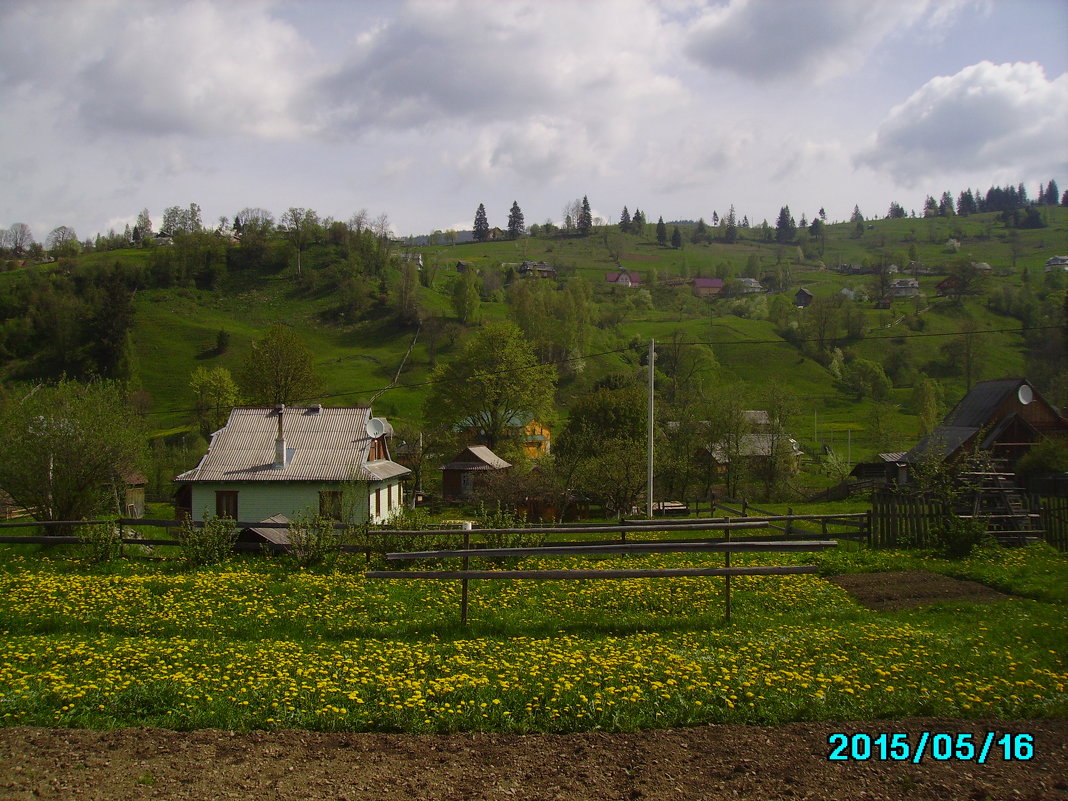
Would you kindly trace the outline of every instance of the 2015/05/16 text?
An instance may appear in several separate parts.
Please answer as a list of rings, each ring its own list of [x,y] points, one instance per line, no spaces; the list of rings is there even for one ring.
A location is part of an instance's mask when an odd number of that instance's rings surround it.
[[[829,761],[857,761],[880,760],[909,761],[919,765],[926,757],[938,761],[973,761],[984,765],[990,757],[1000,755],[1003,761],[1027,761],[1034,757],[1033,735],[1025,733],[1006,733],[988,732],[982,737],[966,733],[941,733],[922,731],[915,745],[908,733],[881,733],[877,734],[836,732],[828,735],[828,742],[832,749],[828,756]]]

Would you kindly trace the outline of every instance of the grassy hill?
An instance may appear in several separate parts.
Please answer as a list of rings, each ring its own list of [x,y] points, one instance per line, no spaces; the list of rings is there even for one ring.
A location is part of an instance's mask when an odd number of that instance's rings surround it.
[[[515,279],[513,266],[524,260],[544,261],[558,267],[561,285],[586,280],[592,292],[588,353],[673,337],[709,346],[719,367],[698,378],[710,387],[729,387],[753,406],[768,387],[784,388],[797,399],[792,432],[809,454],[826,444],[840,450],[848,443],[853,461],[877,449],[904,450],[915,443],[919,422],[909,409],[910,388],[919,375],[937,379],[949,406],[976,380],[1028,372],[1028,353],[1023,337],[1016,333],[971,334],[967,371],[945,346],[971,332],[1021,328],[1021,320],[992,310],[990,300],[997,292],[1030,290],[1038,303],[1053,309],[1064,285],[1064,275],[1046,276],[1042,268],[1051,255],[1068,253],[1068,208],[1042,208],[1047,228],[1028,230],[1007,227],[998,215],[868,221],[860,234],[852,223],[826,225],[823,240],[787,244],[759,241],[757,229],[742,229],[738,243],[691,243],[692,227],[681,226],[685,246],[678,250],[656,244],[651,224],[645,237],[622,233],[611,225],[582,238],[568,236],[403,248],[423,255],[425,285],[417,288],[425,322],[395,387],[374,400],[375,412],[417,429],[433,364],[453,357],[474,328],[456,322],[450,295],[463,267],[480,275],[482,321],[508,317],[508,282]],[[278,322],[292,326],[310,347],[324,382],[326,404],[365,404],[394,378],[418,329],[398,322],[392,303],[401,268],[396,262],[372,275],[347,270],[343,252],[328,243],[312,246],[303,256],[306,276],[298,281],[287,244],[270,242],[272,269],[217,270],[208,282],[196,276],[165,288],[151,288],[151,280],[133,294],[132,381],[152,398],[147,418],[156,433],[192,429],[190,373],[197,366],[223,366],[237,373],[253,341]],[[818,298],[834,296],[844,288],[871,292],[872,276],[839,272],[840,265],[905,265],[919,260],[932,272],[918,275],[923,298],[898,300],[888,310],[860,301],[852,308],[863,317],[864,337],[835,336],[834,344],[849,358],[868,359],[884,366],[896,381],[886,404],[848,394],[828,369],[831,350],[816,352],[805,340],[806,312],[792,309],[793,292],[804,286]],[[78,281],[78,275],[109,270],[151,275],[154,255],[147,249],[84,253],[74,262],[24,267],[0,274],[0,290],[17,282]],[[735,278],[747,274],[763,277],[780,291],[768,296],[711,300],[694,298],[688,287],[663,287],[664,280],[697,276]],[[982,293],[956,302],[936,296],[935,286],[959,259],[989,263],[993,268]],[[636,360],[616,355],[587,360],[584,371],[562,381],[558,419],[566,417],[566,399],[584,391],[602,374],[634,367]],[[644,287],[630,290],[606,286],[603,275],[622,269],[638,271]],[[33,356],[5,360],[7,381],[19,378],[33,362]],[[349,296],[359,297],[358,312],[338,313]],[[215,347],[219,330],[229,333],[229,347],[220,354]]]

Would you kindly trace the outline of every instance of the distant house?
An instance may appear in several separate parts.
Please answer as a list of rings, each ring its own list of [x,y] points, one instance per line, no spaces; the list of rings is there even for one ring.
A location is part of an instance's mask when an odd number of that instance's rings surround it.
[[[985,452],[1002,468],[1012,470],[1018,460],[1036,443],[1047,437],[1068,438],[1068,421],[1023,378],[1006,378],[977,382],[946,416],[940,425],[904,455],[902,461],[910,465],[931,461],[955,461],[973,449]]]
[[[280,514],[290,520],[318,515],[358,522],[382,523],[404,505],[401,479],[411,471],[390,460],[387,441],[393,430],[383,418],[373,418],[369,407],[315,407],[242,407],[233,409],[225,426],[212,435],[210,446],[197,467],[175,477],[177,512],[198,521],[214,515],[241,521],[262,521]]]
[[[813,300],[813,294],[804,288],[799,288],[795,294],[793,304],[794,302],[795,307],[804,308],[808,306]]]
[[[557,278],[557,269],[543,261],[536,262],[530,261],[524,261],[519,266],[517,271],[520,276],[531,278],[549,278],[553,279]]]
[[[919,280],[909,277],[892,280],[889,284],[887,290],[890,297],[895,298],[900,298],[915,297],[920,293]]]
[[[641,285],[639,273],[630,271],[623,271],[619,272],[606,273],[605,281],[616,286],[635,287]]]
[[[511,464],[497,456],[489,448],[479,445],[474,445],[466,448],[447,463],[439,468],[442,472],[443,488],[443,496],[445,500],[462,500],[472,497],[477,490],[480,477],[488,473],[512,468]]]
[[[959,277],[955,276],[948,276],[936,285],[936,294],[941,297],[956,295],[961,285],[961,281]]]
[[[456,262],[455,269],[457,272],[462,274],[467,272],[468,270],[472,269],[472,265],[468,262],[460,260]]]
[[[1068,256],[1052,256],[1045,264],[1044,272],[1048,273],[1058,270],[1068,270]]]
[[[505,438],[521,443],[525,454],[528,458],[536,459],[550,452],[551,444],[551,426],[526,415],[517,414],[508,420],[505,426],[504,433]],[[461,430],[465,430],[470,440],[479,445],[488,445],[483,431],[471,420],[466,420],[461,423]]]
[[[692,284],[693,294],[698,297],[715,297],[720,295],[724,288],[725,283],[724,279],[712,277],[713,278],[705,278],[699,277],[693,279]]]
[[[764,289],[760,282],[757,279],[748,277],[743,277],[738,280],[741,286],[741,293],[744,294],[763,293]]]

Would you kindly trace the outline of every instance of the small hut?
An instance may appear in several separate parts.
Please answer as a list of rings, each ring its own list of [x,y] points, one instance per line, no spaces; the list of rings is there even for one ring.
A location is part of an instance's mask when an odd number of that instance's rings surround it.
[[[477,488],[479,477],[488,473],[511,468],[512,465],[495,454],[486,446],[474,445],[466,448],[446,464],[439,468],[443,475],[443,496],[445,500],[464,500],[473,496]]]

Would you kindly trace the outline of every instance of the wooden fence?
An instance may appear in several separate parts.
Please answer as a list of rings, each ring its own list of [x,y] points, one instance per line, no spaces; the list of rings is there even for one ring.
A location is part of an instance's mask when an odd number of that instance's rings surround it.
[[[1062,552],[1068,550],[1068,497],[1040,497],[1035,496],[1032,500],[1033,508],[1039,508],[1042,527],[1045,531],[1045,541]]]
[[[474,580],[594,580],[639,578],[724,577],[725,620],[731,621],[731,577],[738,576],[795,575],[816,573],[820,569],[815,565],[763,566],[731,567],[731,554],[745,552],[806,552],[819,551],[838,546],[836,541],[797,540],[793,541],[730,541],[731,531],[748,527],[745,522],[726,522],[707,526],[723,531],[727,539],[723,541],[659,541],[569,546],[554,545],[523,548],[469,548],[434,551],[388,553],[387,560],[437,560],[458,558],[462,560],[461,569],[367,571],[364,575],[369,579],[461,580],[460,623],[467,624],[469,597],[469,581]],[[677,553],[723,553],[724,567],[592,569],[587,568],[471,569],[470,558],[503,559],[526,556],[588,557],[609,554],[624,554]],[[465,531],[465,546],[469,545],[469,531]]]
[[[875,548],[893,548],[906,547],[925,548],[936,547],[933,531],[938,520],[953,513],[940,504],[922,498],[887,492],[873,493],[869,544]],[[1039,509],[1041,530],[1033,533],[1060,551],[1068,550],[1068,498],[1030,496],[1031,509]]]

